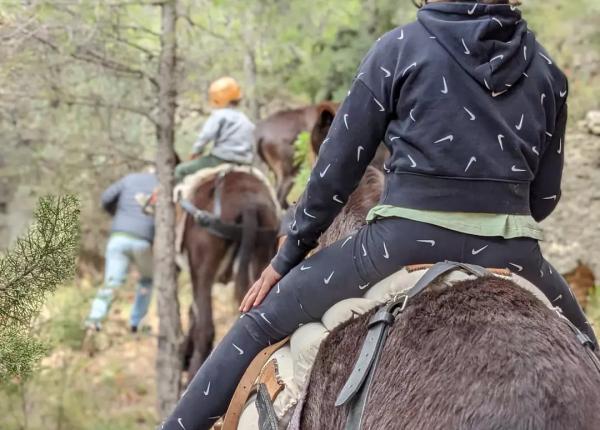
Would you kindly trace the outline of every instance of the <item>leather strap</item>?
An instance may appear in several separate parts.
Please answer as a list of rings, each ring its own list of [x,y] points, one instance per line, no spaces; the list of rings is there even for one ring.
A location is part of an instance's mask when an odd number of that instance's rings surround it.
[[[565,322],[572,330],[590,358],[599,373],[600,371],[600,359],[594,351],[595,350],[595,346],[591,339],[577,327],[566,317],[563,314],[560,308],[555,308],[555,311],[561,320]]]
[[[289,337],[286,338],[264,349],[254,358],[241,379],[233,395],[226,413],[224,419],[222,430],[237,430],[240,417],[244,407],[250,395],[253,391],[255,383],[265,364],[269,360],[270,356],[288,341]]]
[[[180,199],[179,204],[194,220],[198,225],[206,229],[212,234],[223,239],[233,241],[237,241],[241,240],[243,228],[243,224],[231,223],[225,223],[219,217],[212,213],[198,208],[187,199]],[[257,229],[259,237],[265,237],[270,239],[266,242],[270,242],[275,239],[278,229],[273,229],[260,227]]]
[[[424,289],[441,276],[455,270],[460,269],[479,277],[489,275],[489,271],[479,266],[455,262],[445,261],[433,265],[419,280],[413,287],[397,296],[394,300],[374,314],[369,321],[368,332],[352,372],[338,396],[335,403],[336,406],[341,406],[353,401],[353,405],[349,412],[345,426],[346,430],[360,429],[364,409],[366,402],[371,381],[383,346],[387,337],[388,327],[393,324],[397,315],[403,312],[409,299],[421,293]]]
[[[255,403],[257,408],[259,420],[259,430],[278,430],[278,420],[266,384],[260,383],[258,386],[256,401]]]

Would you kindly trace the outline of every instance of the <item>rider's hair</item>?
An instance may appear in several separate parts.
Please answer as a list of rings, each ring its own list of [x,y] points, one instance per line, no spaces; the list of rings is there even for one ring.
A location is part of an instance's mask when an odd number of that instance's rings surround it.
[[[411,0],[414,5],[419,8],[423,6],[428,3],[441,2],[475,2],[489,4],[509,4],[514,6],[518,6],[522,3],[518,0],[479,0],[475,1],[471,0]]]

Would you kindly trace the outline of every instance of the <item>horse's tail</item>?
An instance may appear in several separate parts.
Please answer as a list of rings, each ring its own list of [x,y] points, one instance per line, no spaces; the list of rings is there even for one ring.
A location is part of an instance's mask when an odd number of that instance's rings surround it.
[[[257,242],[259,222],[258,221],[258,211],[256,207],[245,208],[242,214],[242,234],[238,249],[234,266],[235,279],[234,283],[235,287],[235,296],[239,304],[240,303],[249,287],[253,274],[251,274],[252,269],[251,264],[253,250]]]

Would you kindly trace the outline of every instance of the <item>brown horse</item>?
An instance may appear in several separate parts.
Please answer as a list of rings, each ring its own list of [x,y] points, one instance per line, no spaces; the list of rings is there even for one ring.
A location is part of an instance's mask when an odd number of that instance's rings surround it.
[[[364,429],[384,428],[425,429],[459,428],[464,429],[596,429],[600,420],[600,373],[569,327],[530,293],[509,281],[496,278],[483,278],[457,283],[450,289],[426,292],[412,300],[410,306],[391,329],[372,384],[362,425]],[[350,374],[372,312],[348,322],[335,330],[321,346],[313,368],[299,422],[291,424],[307,430],[317,428],[344,429],[348,408],[334,408],[335,399]],[[340,215],[321,237],[319,249],[334,243],[362,225],[367,212],[378,200],[383,188],[383,175],[379,169],[369,166],[365,175]],[[336,112],[322,112],[312,133],[313,148],[316,153]],[[380,153],[372,163],[379,166],[383,159]]]
[[[331,106],[334,111],[336,104],[331,102],[324,102],[318,105],[313,105],[291,110],[280,111],[259,122],[257,126],[255,134],[257,145],[258,153],[273,172],[275,176],[278,200],[285,209],[287,205],[286,197],[293,185],[295,175],[298,173],[298,167],[294,165],[294,143],[301,131],[312,131],[323,107]]]
[[[212,285],[218,280],[222,282],[234,281],[236,298],[240,303],[252,280],[257,279],[260,272],[269,262],[275,251],[276,234],[279,223],[279,208],[267,183],[248,172],[236,170],[228,173],[220,179],[219,189],[221,213],[220,218],[223,223],[242,225],[242,232],[240,240],[228,240],[217,236],[205,228],[198,226],[191,217],[187,217],[183,239],[183,249],[187,252],[193,290],[193,303],[189,311],[190,327],[184,347],[185,359],[191,379],[211,351],[215,333],[212,313],[211,296]],[[191,203],[198,208],[211,212],[215,210],[216,177],[209,180],[201,184],[195,191]]]

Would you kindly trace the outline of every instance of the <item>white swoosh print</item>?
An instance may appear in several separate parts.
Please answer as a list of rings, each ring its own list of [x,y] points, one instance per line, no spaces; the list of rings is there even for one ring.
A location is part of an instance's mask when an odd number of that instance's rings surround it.
[[[182,429],[186,430],[186,428],[184,426],[181,418],[178,418],[177,423],[178,421],[178,423],[181,427]]]
[[[502,60],[504,57],[504,55],[498,55],[494,57],[488,62],[492,63],[494,61],[498,60]]]
[[[533,146],[532,148],[532,152],[538,156],[540,155],[536,146]]]
[[[562,139],[563,138],[559,139],[559,146],[557,152],[559,154],[561,154],[562,150]]]
[[[542,198],[544,200],[552,200],[556,201],[557,199],[557,195],[554,195],[550,196]]]
[[[209,395],[211,382],[209,380],[209,382],[205,391],[204,390],[204,395],[207,396]]]
[[[553,135],[553,134],[547,131],[545,133],[548,137],[552,137]]]
[[[491,91],[491,88],[488,83],[486,78],[484,78],[484,83],[487,89]]]
[[[518,265],[518,264],[508,262],[510,263],[508,264],[516,268],[519,272],[523,271],[523,266]]]
[[[391,173],[391,169],[388,168],[385,164],[384,162],[383,168],[386,173]]]
[[[279,294],[280,292],[280,283],[278,283],[277,286],[276,294]]]
[[[269,325],[273,325],[272,324],[266,317],[265,313],[260,313],[261,318],[266,321]]]
[[[473,14],[475,11],[478,5],[477,2],[473,7],[472,9],[468,10],[468,14],[470,15],[474,15]]]
[[[366,288],[370,285],[370,283],[366,283],[368,284],[360,285],[357,287],[361,290],[364,290]]]
[[[562,294],[560,294],[551,302],[555,302],[561,299],[562,299],[563,295],[562,297]]]
[[[494,97],[494,98],[499,96],[507,92],[509,90],[505,90],[498,92],[492,91],[492,97]]]
[[[544,100],[546,96],[545,92],[544,94],[543,92],[541,95],[541,104],[543,105]]]
[[[361,160],[360,159],[361,151],[365,150],[363,146],[359,146],[357,149],[357,162]]]
[[[468,108],[464,107],[463,108],[467,113],[470,117],[470,120],[473,121],[477,118],[476,117]]]
[[[239,355],[243,355],[244,353],[244,351],[235,344],[232,343],[232,344],[234,347],[239,353]]]
[[[464,38],[461,38],[462,43],[465,49],[464,53],[467,55],[470,55],[471,53],[466,44],[464,40]]]
[[[308,217],[314,219],[316,219],[316,216],[314,216],[307,212],[306,207],[303,211],[304,214]]]
[[[518,168],[514,165],[513,165],[511,169],[514,172],[525,172],[526,170]]]
[[[503,27],[503,24],[502,23],[498,18],[494,17],[491,19],[495,21],[501,26],[499,27]]]
[[[332,271],[330,275],[326,278],[324,278],[324,282],[327,286],[329,284],[331,280],[333,275],[334,275],[335,271]]]
[[[301,265],[300,270],[301,271],[305,271],[311,269],[312,266],[307,266]]]
[[[348,122],[347,121],[349,114],[344,114],[343,118],[346,129],[349,130]]]
[[[501,134],[498,135],[498,141],[501,149],[503,152],[503,140],[505,136]]]
[[[392,136],[394,137],[390,137],[390,141],[393,142],[395,140],[400,139],[400,137],[398,136]]]
[[[525,72],[524,72],[521,74],[527,78],[529,78],[529,75]]]
[[[411,164],[410,168],[411,167],[413,168],[417,166],[417,164],[414,160],[410,155],[407,155],[407,156],[409,159],[411,163]]]
[[[387,78],[391,76],[391,72],[385,68],[381,66],[380,65],[380,69],[385,73],[385,76],[383,77]]]
[[[527,48],[526,44],[523,48],[524,61],[525,60],[527,60]]]
[[[408,70],[414,67],[416,67],[417,63],[415,62],[414,62],[405,69],[402,74],[402,78],[406,74]]]
[[[435,240],[417,240],[417,242],[429,244],[432,247],[434,247],[436,243]]]
[[[465,169],[465,172],[469,169],[471,165],[477,161],[476,157],[474,156],[472,156],[469,161]]]
[[[339,198],[337,194],[333,196],[333,201],[338,202],[336,203],[344,204],[344,202],[340,199]]]
[[[447,140],[451,142],[453,141],[454,137],[453,135],[449,135],[436,141],[433,143],[440,143]]]
[[[550,65],[552,65],[553,64],[551,60],[547,56],[540,52],[539,51],[539,55],[545,59],[548,63]]]
[[[410,110],[409,115],[410,119],[414,122],[416,122],[416,120],[413,115],[413,114],[415,110],[414,108]]]
[[[353,236],[349,236],[349,237],[345,239],[341,246],[341,248],[342,248],[351,240]]]
[[[441,91],[442,94],[448,94],[448,88],[447,83],[444,75],[443,77],[443,83],[444,87]]]
[[[404,31],[405,30],[401,29],[401,33],[399,37],[396,39],[400,40],[403,40],[404,38]]]
[[[331,165],[331,164],[332,163],[328,164],[324,170],[319,173],[320,177],[323,178],[326,174]]]
[[[567,94],[567,90],[563,91],[560,91],[559,94],[561,98],[564,98]]]
[[[378,104],[379,110],[380,112],[384,112],[385,110],[384,106],[375,98],[372,99],[376,102],[377,106]]]
[[[365,257],[367,256],[367,252],[365,247],[364,244],[361,244],[361,247],[363,252],[363,256]]]
[[[487,248],[488,248],[489,245],[487,245],[477,250],[473,249],[472,250],[472,255],[477,255]]]
[[[390,256],[389,255],[385,242],[383,242],[384,253],[383,257],[385,258],[383,259],[389,259]]]
[[[519,124],[515,126],[516,129],[520,131],[522,129],[524,118],[524,114],[522,114],[520,120]]]

